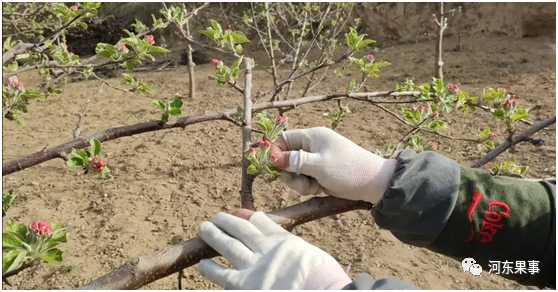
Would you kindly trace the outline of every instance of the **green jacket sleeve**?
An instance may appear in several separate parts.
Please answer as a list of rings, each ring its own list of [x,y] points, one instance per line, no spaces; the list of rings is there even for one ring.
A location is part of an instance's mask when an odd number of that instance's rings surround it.
[[[397,156],[397,167],[389,187],[383,198],[371,212],[380,227],[390,230],[399,239],[406,243],[427,248],[458,260],[458,264],[466,258],[472,258],[483,268],[483,274],[488,274],[492,267],[500,267],[499,274],[525,285],[534,285],[542,287],[556,287],[555,268],[556,263],[555,256],[556,245],[555,238],[555,186],[545,182],[535,182],[505,177],[495,177],[481,170],[460,166],[454,161],[434,152],[424,152],[417,154],[410,150],[404,150]],[[506,262],[509,269],[504,269]]]
[[[534,285],[542,287],[556,287],[555,269],[556,265],[556,244],[555,237],[556,229],[555,186],[547,182],[535,182],[506,177],[495,177],[481,170],[460,166],[461,176],[457,201],[443,232],[428,248],[461,261],[465,258],[473,258],[487,274],[491,270],[507,278],[513,279],[524,285]],[[504,270],[504,266],[510,267]]]

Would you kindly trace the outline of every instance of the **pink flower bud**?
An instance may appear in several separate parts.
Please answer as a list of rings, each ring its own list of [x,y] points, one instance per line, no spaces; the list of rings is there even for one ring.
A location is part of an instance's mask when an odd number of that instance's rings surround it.
[[[437,111],[433,111],[432,114],[435,119],[439,119],[439,112]]]
[[[100,161],[99,157],[96,156],[92,158],[92,162],[95,163],[99,162]]]
[[[252,154],[256,152],[256,149],[252,147],[249,148],[249,153],[253,153]]]
[[[217,59],[212,59],[211,61],[214,65],[219,66],[219,65],[223,65],[223,62],[221,60]]]
[[[428,108],[428,106],[424,105],[420,105],[418,108],[419,111],[427,110]]]
[[[452,93],[457,94],[458,90],[458,85],[456,84],[450,83],[447,85],[447,89],[451,91]]]
[[[116,49],[124,52],[127,53],[129,52],[129,50],[125,44],[119,43],[115,45],[115,47]]]
[[[79,6],[80,5],[74,5],[69,8],[74,11],[78,10]]]
[[[30,227],[33,231],[38,232],[39,228],[39,222],[37,221],[32,221],[29,226],[29,229]]]
[[[47,220],[42,220],[44,221],[39,222],[39,230],[38,234],[41,235],[49,235],[53,232],[52,231],[51,227]]]
[[[283,115],[281,116],[277,116],[276,121],[279,122],[283,122],[287,121],[287,117]]]
[[[500,87],[499,90],[504,91],[502,92],[506,93],[506,88],[504,87]]]
[[[517,95],[515,93],[511,93],[510,96],[511,99],[513,99],[517,98]]]
[[[271,144],[270,143],[268,140],[261,140],[258,142],[258,146],[260,147],[264,147],[266,148],[270,147]]]
[[[226,33],[232,33],[233,32],[232,29],[228,28],[227,30],[226,28]]]
[[[434,141],[430,141],[429,144],[431,147],[433,151],[437,151],[438,149],[438,143]]]
[[[39,235],[49,235],[53,232],[52,231],[51,227],[47,220],[44,220],[39,222],[37,221],[33,221],[29,226],[32,231]]]
[[[21,90],[24,90],[24,85],[22,81],[16,81],[12,82],[12,87],[17,88]]]
[[[489,137],[490,137],[490,140],[495,141],[497,139],[498,135],[495,133],[491,133]]]
[[[506,99],[504,103],[504,107],[509,108],[514,107],[518,105],[518,102],[514,100],[508,99]]]
[[[274,154],[273,154],[269,157],[275,162],[277,162],[278,158],[278,156]]]
[[[372,62],[376,59],[375,58],[373,54],[368,54],[370,55],[366,55],[364,58],[370,62]]]
[[[153,45],[155,43],[154,36],[150,34],[146,35],[145,35],[144,39],[151,45]]]

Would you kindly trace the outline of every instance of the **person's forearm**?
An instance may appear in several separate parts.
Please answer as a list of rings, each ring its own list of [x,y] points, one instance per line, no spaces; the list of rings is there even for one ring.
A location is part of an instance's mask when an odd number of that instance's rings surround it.
[[[390,230],[398,238],[406,243],[427,248],[456,259],[460,262],[465,258],[474,258],[487,274],[490,269],[489,261],[512,262],[525,261],[527,269],[530,261],[539,261],[540,272],[534,275],[528,274],[512,274],[503,276],[517,280],[522,284],[555,287],[555,258],[555,187],[545,182],[529,182],[517,179],[502,177],[494,177],[480,170],[460,166],[455,162],[436,153],[428,152],[416,154],[408,149],[399,154],[395,174],[385,195],[373,210],[373,216],[380,227]]]

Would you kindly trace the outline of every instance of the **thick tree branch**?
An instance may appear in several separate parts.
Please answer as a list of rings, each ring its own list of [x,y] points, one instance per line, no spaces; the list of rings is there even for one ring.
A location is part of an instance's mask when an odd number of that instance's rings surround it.
[[[102,290],[106,289],[115,290],[127,290],[136,289],[196,264],[202,259],[216,257],[218,253],[205,244],[199,237],[182,242],[177,245],[172,245],[160,250],[153,254],[142,256],[129,261],[115,270],[77,289],[83,290]],[[298,225],[311,221],[333,215],[355,210],[368,210],[372,209],[372,204],[366,202],[345,200],[332,197],[315,197],[304,202],[276,211],[267,213],[273,220],[289,230]]]
[[[166,124],[159,120],[106,129],[91,135],[77,138],[54,147],[41,150],[32,154],[16,159],[8,161],[2,163],[2,176],[4,176],[39,164],[60,157],[59,153],[68,153],[73,148],[84,148],[89,146],[89,139],[95,138],[102,142],[113,140],[119,138],[143,133],[174,128],[178,127],[183,128],[189,125],[201,122],[216,120],[227,120],[225,116],[230,116],[236,113],[236,108],[221,111],[205,112],[186,116],[182,116],[173,121],[170,121]],[[379,92],[359,93],[337,93],[324,95],[312,96],[289,100],[255,104],[251,110],[258,111],[266,109],[294,107],[304,104],[326,101],[335,99],[354,98],[379,97],[414,96],[421,93],[417,91],[400,92],[386,91]]]
[[[534,125],[523,132],[511,140],[512,141],[507,140],[498,146],[475,162],[472,166],[474,168],[479,168],[483,166],[494,159],[499,155],[512,146],[521,142],[527,141],[530,136],[547,127],[555,123],[556,123],[556,116],[553,116],[539,123]]]

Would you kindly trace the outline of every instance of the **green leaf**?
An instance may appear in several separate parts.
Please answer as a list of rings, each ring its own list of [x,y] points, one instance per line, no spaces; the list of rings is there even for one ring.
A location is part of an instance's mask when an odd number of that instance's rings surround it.
[[[18,54],[15,58],[15,60],[28,59],[32,56],[30,55],[32,54],[26,53],[22,54]]]
[[[375,43],[375,41],[374,40],[366,39],[367,40],[362,40],[361,43],[360,41],[356,47],[357,50],[359,50],[366,46],[370,45],[371,44]]]
[[[75,23],[79,25],[82,27],[82,29],[87,30],[88,26],[85,22],[79,21]]]
[[[10,71],[16,71],[18,69],[18,65],[17,61],[13,60],[8,62],[7,61],[6,65],[4,65],[5,68]]]
[[[104,178],[105,178],[106,175],[110,173],[110,167],[109,169],[106,165],[102,170],[101,173],[101,177]]]
[[[200,33],[211,39],[215,39],[215,35],[216,35],[215,31],[211,28],[209,28],[205,30],[200,31],[202,32]]]
[[[101,143],[99,140],[92,138],[91,140],[90,138],[91,152],[93,156],[97,156],[100,154],[101,150]]]
[[[83,158],[81,159],[87,160],[89,157],[88,153],[85,151],[81,149],[77,149],[73,148],[71,153],[74,157]]]
[[[210,19],[211,26],[215,32],[219,34],[220,36],[222,33],[222,29],[219,23],[216,21],[212,19]]]
[[[484,145],[490,149],[493,149],[494,147],[494,142],[492,141],[486,141],[485,140]]]
[[[233,38],[235,43],[237,44],[241,44],[250,42],[250,40],[245,36],[243,32],[239,31],[235,31],[231,33],[231,35]]]
[[[8,250],[15,248],[21,247],[22,240],[14,233],[9,232],[11,233],[2,233],[2,248]]]
[[[435,121],[431,121],[428,126],[429,126],[429,128],[437,130],[440,129],[445,128],[446,126],[442,121],[438,120],[433,120]]]
[[[149,53],[164,53],[169,52],[169,50],[163,47],[157,46],[150,46],[149,49]]]
[[[249,165],[251,166],[248,166],[247,171],[248,174],[253,175],[257,173],[258,173],[258,172],[257,168],[253,165]]]
[[[54,232],[48,242],[48,247],[50,248],[55,246],[61,243],[66,243],[67,241],[67,235],[65,231],[61,230],[57,231],[59,232]],[[102,169],[104,170],[106,167]]]
[[[41,257],[41,259],[48,263],[58,263],[62,261],[62,256],[63,252],[59,249],[55,248],[53,248],[44,253]]]
[[[38,98],[42,96],[40,93],[31,91],[26,91],[21,95],[21,99],[24,100],[36,98]]]
[[[182,107],[183,103],[182,99],[176,98],[174,99],[170,102],[170,105],[171,109],[174,108],[180,109]]]
[[[20,237],[21,240],[25,239],[28,230],[26,225],[16,223],[13,219],[10,219],[7,224],[6,230],[10,232],[15,234]]]
[[[169,113],[170,111],[170,115],[180,115],[182,112],[180,108],[171,107]]]
[[[495,109],[492,113],[495,118],[503,119],[505,115],[505,111],[502,109]]]
[[[5,255],[3,255],[3,259],[2,274],[4,274],[8,272],[18,268],[21,264],[27,253],[26,251],[12,250]]]
[[[133,63],[134,62],[128,61],[127,61],[123,63],[122,66],[130,71],[133,71],[135,67]]]
[[[83,159],[77,157],[73,157],[66,161],[68,166],[73,168],[75,167],[79,167],[84,165],[84,163]]]
[[[155,99],[155,100],[152,101],[152,104],[159,108],[159,109],[164,110],[165,108],[165,107],[164,103],[160,100]]]

